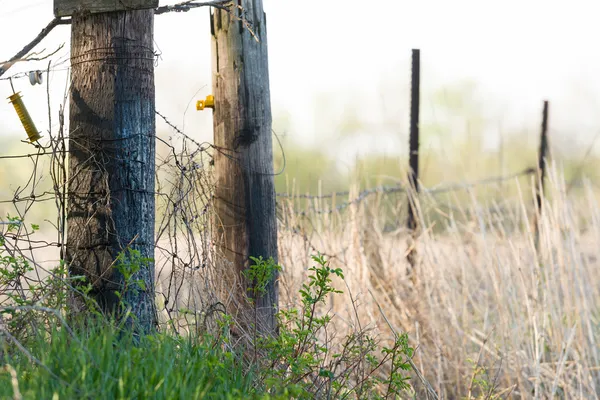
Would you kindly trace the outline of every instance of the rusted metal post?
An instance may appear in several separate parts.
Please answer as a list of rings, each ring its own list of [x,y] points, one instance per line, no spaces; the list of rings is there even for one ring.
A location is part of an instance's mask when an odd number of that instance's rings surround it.
[[[538,155],[538,165],[536,178],[536,190],[535,194],[536,200],[536,213],[534,229],[535,229],[535,241],[536,249],[539,250],[540,232],[540,226],[543,209],[543,199],[545,191],[545,181],[547,173],[548,143],[548,121],[549,105],[548,101],[544,101],[543,108],[542,123],[541,130],[540,143]]]
[[[415,274],[416,258],[415,240],[418,228],[416,202],[419,191],[419,124],[420,102],[420,49],[412,49],[411,95],[410,128],[409,150],[409,183],[410,187],[408,191],[408,210],[407,227],[411,233],[412,238],[409,251],[407,256],[410,266],[409,274],[414,283],[416,278]]]

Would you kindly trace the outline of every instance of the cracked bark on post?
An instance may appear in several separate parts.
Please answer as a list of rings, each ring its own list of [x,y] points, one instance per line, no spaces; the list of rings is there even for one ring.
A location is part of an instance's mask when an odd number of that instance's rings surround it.
[[[253,283],[244,281],[242,273],[250,264],[250,256],[277,259],[277,234],[273,169],[272,124],[269,82],[266,21],[262,0],[238,0],[239,7],[232,7],[230,12],[214,8],[211,14],[211,22],[213,53],[213,92],[215,96],[214,127],[216,188],[214,198],[216,217],[215,241],[222,261],[220,267],[223,273],[225,287],[234,290],[233,301],[228,310],[244,329],[254,329],[250,326],[256,322],[258,332],[263,334],[276,332],[276,313],[278,305],[278,293],[277,274],[269,281],[266,294],[256,299],[255,307],[243,301],[245,292]]]
[[[143,257],[154,258],[155,192],[155,106],[153,28],[154,10],[137,10],[73,16],[71,47],[72,81],[70,95],[69,174],[67,229],[67,259],[71,274],[86,276],[93,285],[91,296],[97,300],[103,311],[110,313],[116,312],[121,303],[115,292],[124,290],[124,278],[115,269],[113,264],[118,253],[129,247],[140,251]],[[154,302],[154,264],[143,266],[133,279],[144,281],[145,288],[125,291],[123,300],[130,306],[137,327],[144,331],[152,330],[156,322]]]

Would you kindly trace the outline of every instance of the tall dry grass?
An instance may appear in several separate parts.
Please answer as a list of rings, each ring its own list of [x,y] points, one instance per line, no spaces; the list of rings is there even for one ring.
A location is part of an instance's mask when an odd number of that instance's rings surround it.
[[[421,196],[418,206],[422,229],[415,243],[419,259],[414,283],[408,278],[405,257],[410,236],[403,228],[404,196],[376,195],[338,212],[314,212],[331,208],[331,199],[311,200],[292,198],[284,201],[281,208],[280,261],[285,268],[280,287],[282,303],[293,302],[311,261],[309,256],[318,250],[329,256],[333,266],[344,268],[348,287],[340,288],[358,298],[357,309],[362,320],[368,321],[384,335],[391,333],[386,318],[395,330],[408,332],[417,350],[413,361],[442,399],[470,398],[595,399],[600,397],[600,249],[600,210],[594,188],[588,182],[576,195],[568,191],[563,175],[555,167],[550,174],[540,227],[539,252],[536,247],[532,222],[536,213],[532,201],[532,178],[515,179],[498,190],[489,186],[467,189],[463,193],[441,197]],[[341,321],[354,312],[352,302],[339,299],[329,306]],[[418,380],[414,379],[415,398],[426,398],[425,390]],[[502,198],[489,193],[508,193],[511,188],[519,195],[512,198]],[[337,325],[341,331],[354,327],[342,324]],[[358,196],[356,186],[348,198]]]
[[[422,195],[418,202],[421,231],[415,242],[419,260],[414,283],[407,274],[406,251],[411,242],[409,233],[404,229],[406,196],[402,194],[374,194],[340,211],[321,212],[344,201],[358,198],[361,188],[353,186],[347,199],[307,199],[296,197],[279,199],[279,234],[280,262],[284,268],[280,288],[281,308],[298,301],[298,291],[312,262],[310,256],[320,251],[331,260],[332,266],[343,268],[346,277],[345,296],[334,297],[329,306],[336,315],[337,337],[356,329],[357,319],[369,323],[380,331],[382,337],[392,337],[388,323],[396,330],[407,332],[417,350],[413,362],[442,399],[470,398],[595,399],[600,397],[600,209],[595,188],[589,183],[569,191],[561,170],[554,167],[550,173],[540,226],[539,252],[536,248],[532,223],[535,213],[531,178],[521,178],[499,185],[470,188],[459,192],[436,196]],[[201,294],[209,291],[208,275],[200,269],[197,273],[179,276],[174,294],[176,303],[197,313],[207,306]],[[161,293],[169,291],[168,281],[160,282],[171,273],[166,255],[157,250],[157,288]],[[58,265],[58,249],[45,247],[29,251],[33,260],[47,266]],[[415,398],[427,398],[424,385],[414,378]],[[193,325],[198,319],[182,313],[180,323]],[[188,242],[176,248],[180,257],[187,257]],[[40,236],[54,241],[54,236],[40,232]],[[178,318],[175,314],[164,314],[165,319]],[[349,293],[358,301],[351,303]],[[159,304],[159,309],[164,310],[167,304]]]

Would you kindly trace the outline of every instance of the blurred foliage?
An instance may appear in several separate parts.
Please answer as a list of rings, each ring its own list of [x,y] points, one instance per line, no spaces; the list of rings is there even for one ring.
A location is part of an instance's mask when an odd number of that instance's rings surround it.
[[[539,141],[539,124],[536,120],[529,128],[499,130],[492,105],[485,103],[485,97],[476,83],[469,80],[434,89],[431,93],[422,93],[422,102],[428,106],[421,109],[421,138],[420,180],[427,187],[445,183],[470,181],[516,173],[536,166]],[[384,124],[388,134],[396,137],[396,148],[386,148],[384,152],[375,152],[354,158],[355,162],[349,167],[333,157],[337,150],[348,143],[353,144],[353,151],[359,152],[365,135],[372,135],[374,141],[381,137],[382,127],[364,119],[354,97],[348,96],[345,104],[332,104],[332,96],[322,94],[316,98],[315,111],[316,130],[326,126],[330,134],[318,132],[321,145],[310,148],[287,136],[283,144],[287,164],[284,172],[276,177],[277,192],[294,189],[298,193],[318,194],[320,182],[324,193],[347,189],[350,184],[357,184],[362,188],[405,182],[408,170],[408,124],[404,127],[397,124]],[[566,150],[563,137],[553,137],[550,131],[551,158],[564,173],[566,182],[573,182],[573,191],[584,176],[596,182],[600,176],[598,169],[599,157],[586,149]],[[276,166],[282,166],[281,150],[276,148]],[[517,194],[503,192],[504,187],[499,185],[496,192],[492,190],[489,194]],[[390,105],[382,98],[379,108],[383,110]],[[398,121],[408,122],[404,116],[397,116]],[[495,145],[485,144],[491,140],[496,139]],[[526,196],[531,192],[526,188]],[[408,109],[403,111],[408,115]]]
[[[283,149],[283,153],[279,147],[275,149],[275,180],[276,192],[283,192],[289,191],[318,193],[319,181],[323,181],[323,187],[327,190],[342,190],[345,185],[340,174],[335,167],[335,160],[328,156],[324,149],[313,148],[309,148],[297,143],[290,142],[288,138],[282,138],[281,142]]]
[[[392,103],[389,97],[381,96],[379,105],[375,95],[362,107],[355,100],[364,96],[347,89],[346,102],[335,102],[341,98],[330,93],[322,93],[315,98],[313,111],[318,144],[310,147],[302,138],[302,132],[294,132],[295,123],[290,113],[283,109],[276,111],[273,127],[278,136],[274,142],[274,163],[276,191],[314,194],[348,190],[349,184],[358,184],[360,189],[383,185],[394,185],[406,181],[408,162],[407,107]],[[540,125],[534,120],[530,128],[498,131],[496,116],[490,116],[491,105],[485,105],[483,96],[475,82],[465,81],[435,89],[422,95],[421,138],[420,180],[427,188],[446,183],[469,181],[514,173],[536,166]],[[551,156],[565,174],[565,180],[573,183],[571,190],[577,191],[583,177],[588,177],[594,182],[600,180],[599,157],[585,148],[574,149],[563,145],[564,139],[550,136]],[[25,186],[32,175],[34,164],[32,158],[0,159],[0,203],[0,215],[17,214],[11,201],[16,191]],[[22,136],[18,134],[0,136],[3,155],[21,155],[36,152],[32,146],[21,142]],[[38,221],[56,218],[54,201],[36,203],[27,216]],[[42,157],[37,193],[52,189],[49,173],[49,157]],[[382,115],[381,125],[366,119],[363,109],[367,106],[385,113],[386,108],[395,110],[393,115]],[[160,169],[157,177],[165,189],[175,177],[172,170]],[[157,164],[170,157],[171,149],[160,141],[157,145]],[[369,152],[372,143],[387,139],[391,145]],[[490,196],[517,194],[503,192],[504,187],[498,184],[495,190],[488,189]],[[345,152],[363,150],[360,157],[350,154],[342,160]],[[498,140],[495,146],[485,145],[494,134]],[[168,140],[167,132],[158,132],[161,138]],[[529,196],[531,191],[524,188],[524,195]],[[516,185],[507,185],[514,193]]]

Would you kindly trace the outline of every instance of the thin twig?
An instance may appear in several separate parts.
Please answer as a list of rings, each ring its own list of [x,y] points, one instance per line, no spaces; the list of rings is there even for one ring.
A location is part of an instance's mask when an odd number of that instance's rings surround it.
[[[468,388],[467,396],[467,400],[472,400],[473,387],[475,382],[475,379],[477,375],[481,360],[483,351],[486,343],[489,337],[489,335],[487,336],[483,342],[483,345],[481,346],[479,351],[478,356],[475,367],[473,369],[470,381]]]
[[[418,368],[414,363],[411,358],[407,358],[407,361],[419,379],[425,387],[428,393],[436,400],[440,399],[438,395],[435,391],[432,386],[422,374]],[[396,338],[396,340],[399,336],[389,321],[383,310],[381,306],[370,289],[369,291],[379,310],[386,323]]]
[[[17,62],[22,61],[26,61],[27,59],[26,55],[49,34],[55,27],[59,25],[70,24],[71,20],[62,18],[56,17],[39,33],[35,39],[34,39],[28,44],[25,47],[9,60],[6,62],[0,63],[0,77],[13,65]]]
[[[54,17],[48,24],[34,39],[25,46],[14,56],[7,61],[3,62],[0,62],[0,76],[4,75],[15,63],[22,61],[28,61],[41,60],[42,58],[27,58],[26,55],[37,45],[57,26],[62,25],[66,25],[71,23],[71,18]],[[231,0],[217,0],[213,1],[201,2],[185,1],[178,4],[159,7],[155,10],[155,14],[158,15],[169,12],[184,12],[194,8],[205,7],[212,7],[222,9],[228,11],[227,4],[231,3]],[[54,52],[44,58],[45,58],[56,53]],[[63,46],[61,45],[57,51]]]

